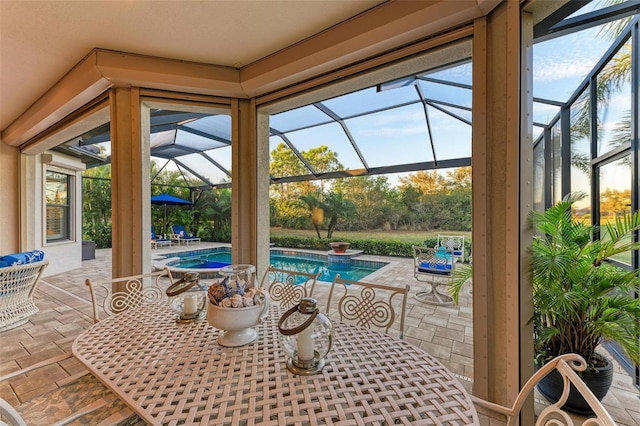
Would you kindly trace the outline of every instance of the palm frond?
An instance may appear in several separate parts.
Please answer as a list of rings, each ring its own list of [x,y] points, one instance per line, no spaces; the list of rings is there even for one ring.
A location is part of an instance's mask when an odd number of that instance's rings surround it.
[[[473,269],[472,265],[468,264],[463,264],[463,265],[456,267],[452,283],[449,288],[450,294],[456,306],[459,304],[459,296],[463,286],[467,281],[472,279],[473,273]]]

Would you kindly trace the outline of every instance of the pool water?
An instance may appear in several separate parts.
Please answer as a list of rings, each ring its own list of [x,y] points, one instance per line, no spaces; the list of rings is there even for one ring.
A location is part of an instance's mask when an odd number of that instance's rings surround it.
[[[329,265],[326,256],[288,250],[284,252],[279,250],[272,250],[270,257],[271,266],[278,268],[314,274],[320,272],[319,281],[332,281],[337,273],[346,280],[359,280],[388,264],[383,262],[363,261],[355,259],[349,264]],[[173,253],[167,257],[180,257],[179,261],[169,263],[168,266],[189,269],[216,269],[231,264],[231,252],[226,248],[219,248],[180,253]]]

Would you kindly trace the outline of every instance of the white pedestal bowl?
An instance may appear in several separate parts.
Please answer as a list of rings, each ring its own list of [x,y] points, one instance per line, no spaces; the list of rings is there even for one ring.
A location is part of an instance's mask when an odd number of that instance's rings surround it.
[[[252,342],[256,339],[257,333],[253,327],[265,321],[269,311],[270,298],[266,291],[260,290],[264,297],[262,303],[253,306],[237,308],[230,308],[217,306],[208,301],[207,312],[207,320],[210,325],[222,331],[218,339],[218,344],[227,347],[233,347],[242,346]]]

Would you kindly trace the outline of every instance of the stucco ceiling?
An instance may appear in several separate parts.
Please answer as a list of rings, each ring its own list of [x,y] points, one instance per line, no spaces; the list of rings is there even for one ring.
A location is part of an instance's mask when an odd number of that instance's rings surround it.
[[[132,1],[42,1],[0,0],[0,129],[4,129],[51,87],[67,72],[94,48],[100,48],[189,61],[240,67],[284,48],[384,2],[383,0],[310,0],[300,1],[288,0]]]

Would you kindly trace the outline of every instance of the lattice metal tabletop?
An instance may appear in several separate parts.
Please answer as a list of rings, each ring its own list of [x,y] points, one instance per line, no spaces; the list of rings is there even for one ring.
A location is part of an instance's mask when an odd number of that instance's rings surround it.
[[[400,339],[356,326],[334,322],[334,343],[322,372],[311,376],[295,376],[287,370],[285,356],[280,343],[277,322],[285,309],[272,305],[268,320],[257,328],[258,339],[245,347],[231,348],[219,346],[216,341],[220,331],[210,326],[206,320],[188,324],[176,323],[174,313],[169,307],[161,305],[145,305],[99,322],[77,338],[73,345],[73,354],[144,419],[151,424],[256,424],[282,425],[333,424],[410,424],[461,425],[478,423],[477,414],[468,394],[449,370],[427,353]]]

